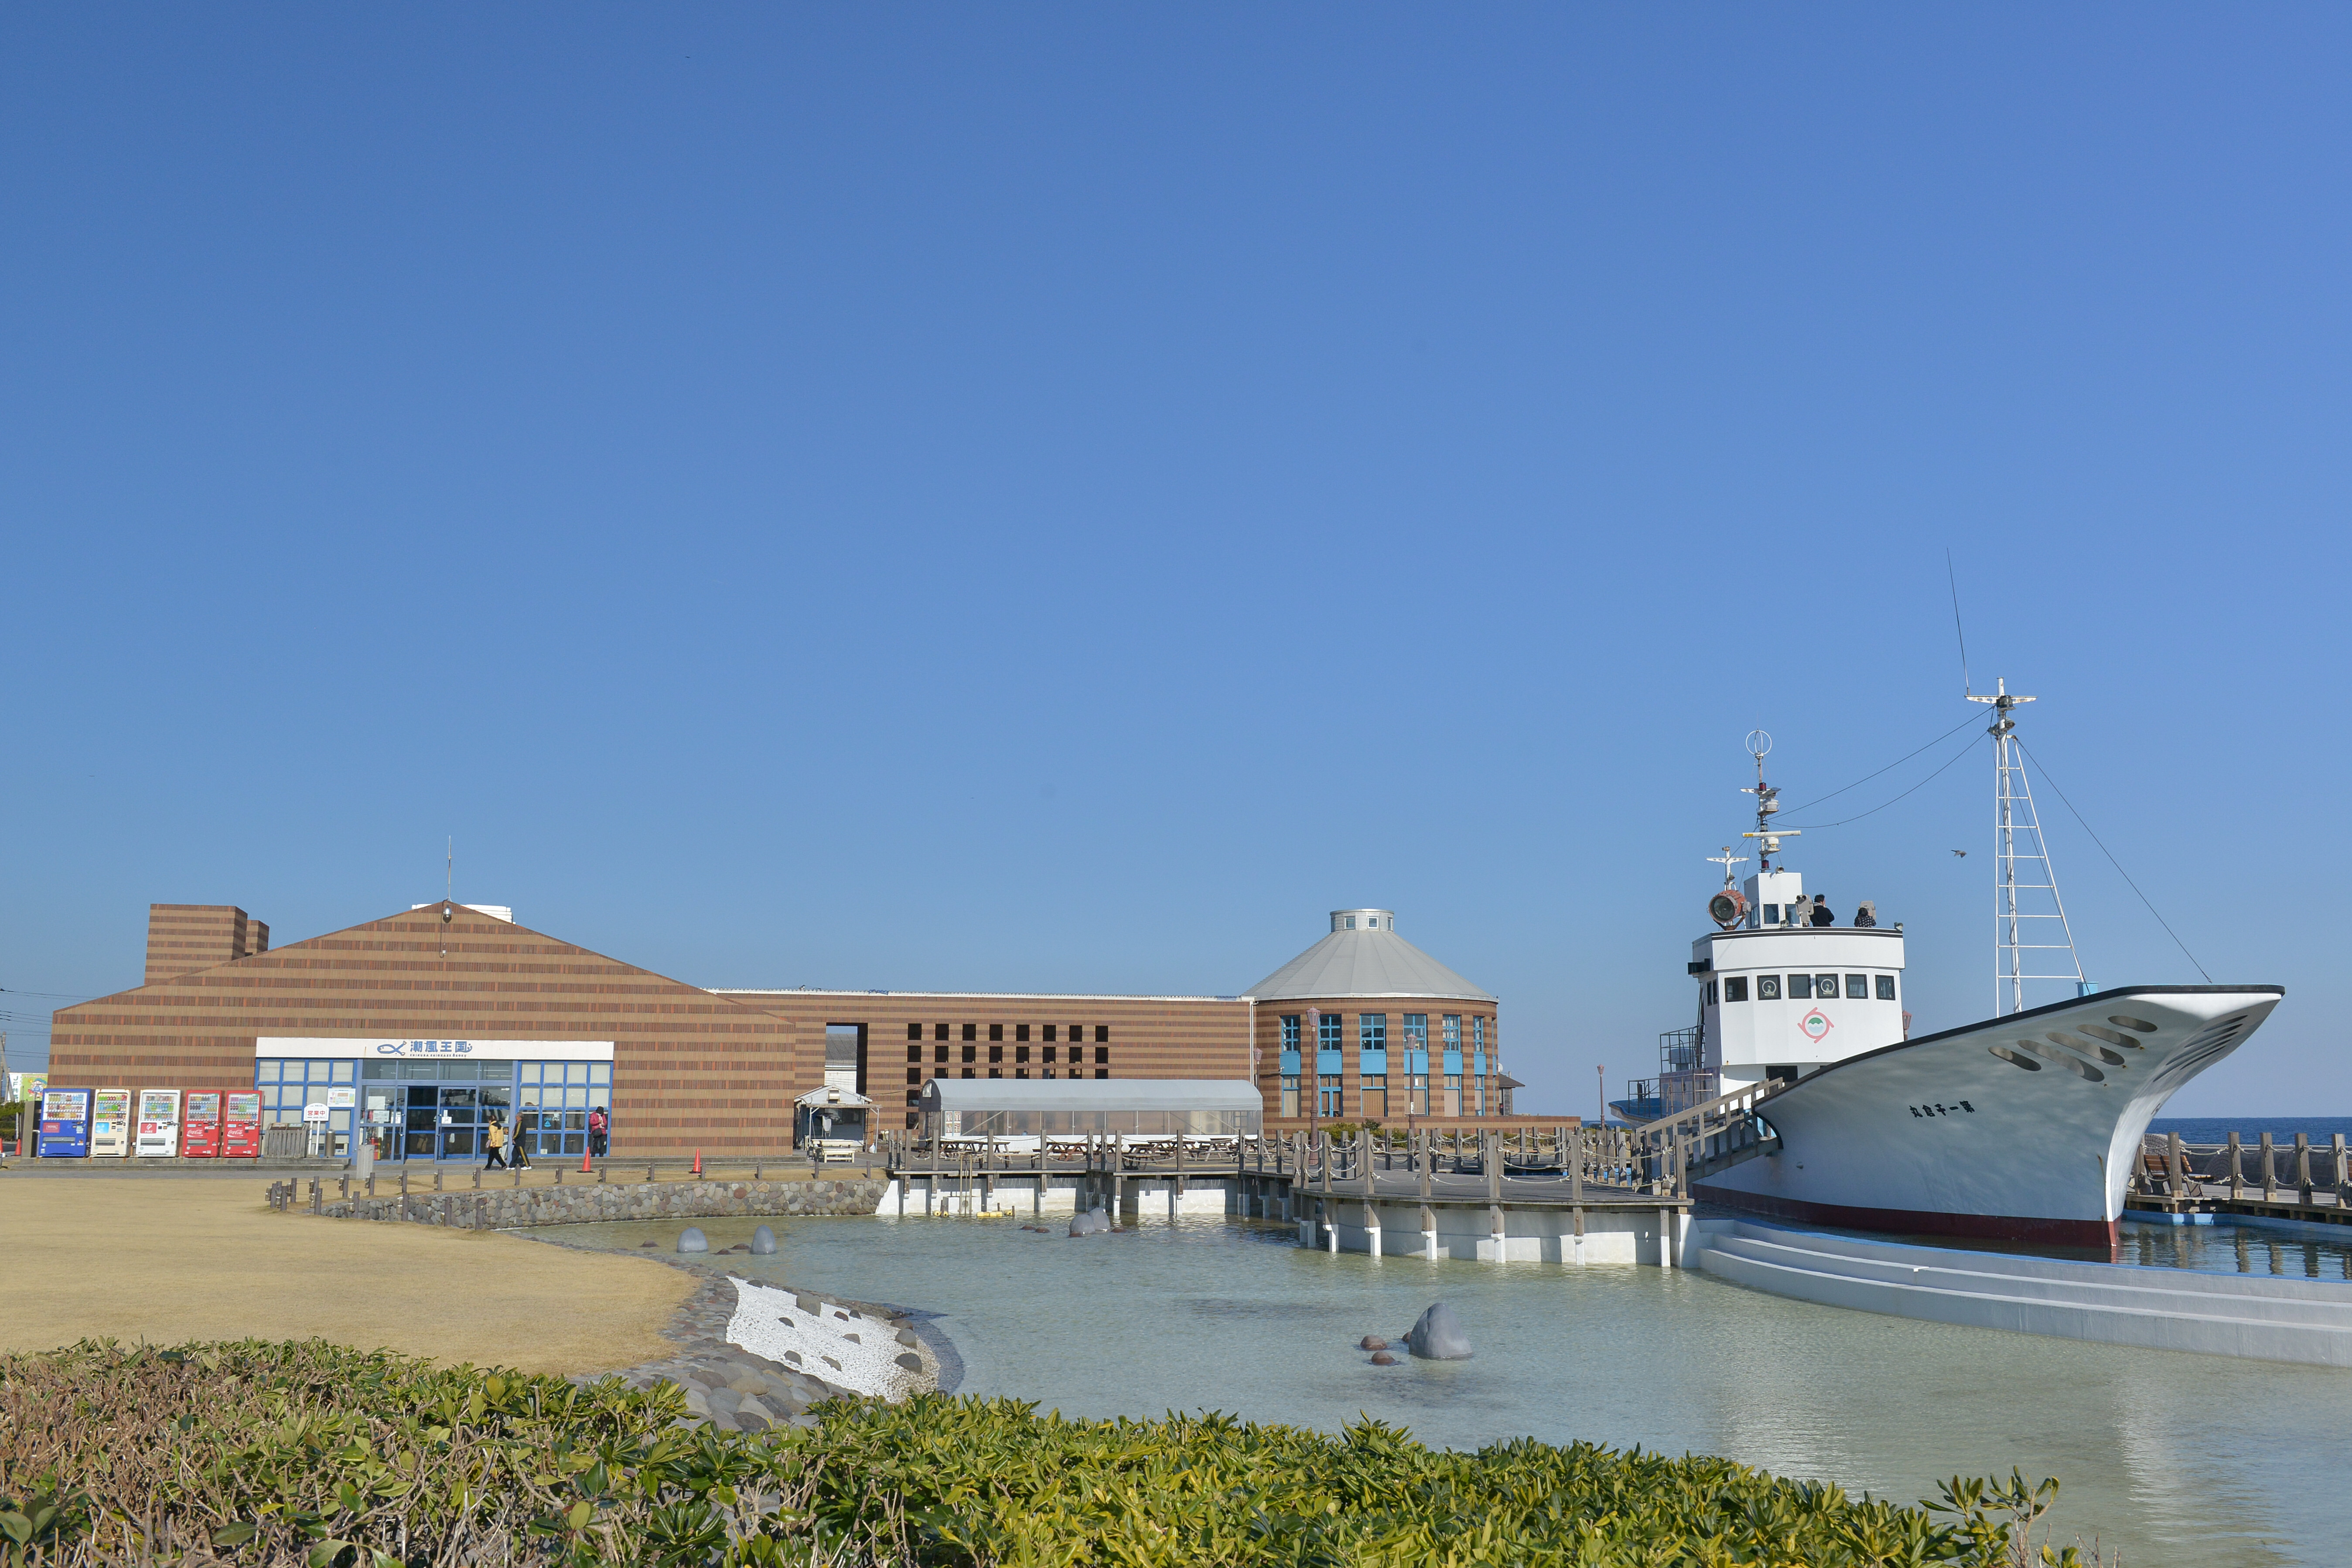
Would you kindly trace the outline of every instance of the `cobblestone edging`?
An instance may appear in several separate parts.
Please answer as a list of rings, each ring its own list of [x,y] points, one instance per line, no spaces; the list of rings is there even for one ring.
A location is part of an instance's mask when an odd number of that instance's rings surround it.
[[[478,1230],[652,1218],[873,1215],[886,1190],[883,1182],[867,1180],[761,1181],[600,1184],[588,1182],[567,1185],[366,1196],[326,1203],[321,1212],[329,1217],[414,1223]]]

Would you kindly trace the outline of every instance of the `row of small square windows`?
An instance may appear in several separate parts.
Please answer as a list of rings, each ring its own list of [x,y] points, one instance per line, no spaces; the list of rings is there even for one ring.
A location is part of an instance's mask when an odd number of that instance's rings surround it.
[[[919,1105],[921,1098],[919,1087],[924,1076],[916,1070],[908,1070],[907,1101],[909,1106]],[[1071,1067],[1066,1075],[1072,1079],[1083,1078],[1086,1070],[1078,1067]],[[1108,1068],[1096,1068],[1093,1075],[1096,1079],[1108,1079],[1111,1076]],[[1015,1079],[1025,1079],[1031,1076],[1027,1068],[1017,1068],[1013,1075]],[[963,1068],[961,1073],[961,1078],[973,1079],[978,1076],[975,1068]],[[991,1079],[1003,1079],[1003,1068],[989,1068],[986,1076]],[[1048,1079],[1055,1078],[1055,1068],[1042,1068],[1041,1077]]]
[[[911,1042],[925,1038],[925,1026],[919,1023],[908,1023],[907,1037]],[[1086,1026],[1067,1026],[1067,1038],[1073,1045],[1086,1038]],[[940,1023],[932,1026],[932,1038],[938,1041],[948,1041],[951,1025]],[[1005,1025],[992,1024],[988,1026],[988,1039],[998,1042],[1005,1039]],[[961,1038],[965,1041],[976,1041],[978,1026],[968,1023],[961,1026]],[[1014,1025],[1013,1040],[1027,1041],[1031,1038],[1031,1025]],[[1110,1031],[1108,1026],[1095,1026],[1094,1037],[1097,1043],[1108,1043]],[[1057,1037],[1057,1026],[1042,1026],[1042,1041],[1054,1043]]]
[[[1085,1047],[1077,1045],[1068,1047],[1068,1061],[1075,1066],[1085,1059]],[[1004,1059],[1004,1046],[992,1044],[989,1048],[988,1061],[1001,1064]],[[1013,1048],[1015,1063],[1027,1063],[1030,1059],[1030,1047],[1017,1044]],[[940,1065],[950,1061],[950,1047],[946,1046],[934,1047],[933,1060]],[[923,1061],[923,1047],[915,1045],[908,1047],[907,1059],[910,1064]],[[1109,1047],[1104,1046],[1096,1047],[1094,1059],[1098,1064],[1108,1066],[1110,1057]],[[978,1047],[971,1045],[961,1047],[961,1060],[966,1063],[975,1062]],[[1056,1060],[1056,1047],[1045,1045],[1042,1048],[1042,1061],[1050,1064]]]
[[[1834,973],[1786,975],[1785,994],[1787,999],[1833,999],[1839,996],[1839,975]],[[1720,981],[1721,1002],[1743,1002],[1749,999],[1750,976],[1734,974]],[[1872,999],[1874,976],[1867,974],[1848,973],[1843,975],[1843,996],[1848,999]],[[1783,976],[1776,974],[1754,975],[1756,1000],[1783,1000]],[[1890,974],[1874,975],[1875,1000],[1896,1001],[1896,978]],[[1710,1005],[1718,1002],[1718,982],[1708,980],[1706,996]]]

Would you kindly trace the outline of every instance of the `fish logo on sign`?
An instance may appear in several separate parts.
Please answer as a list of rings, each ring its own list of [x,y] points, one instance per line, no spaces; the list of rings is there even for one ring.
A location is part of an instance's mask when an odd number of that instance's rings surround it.
[[[1816,1007],[1811,1010],[1801,1020],[1800,1026],[1811,1040],[1817,1043],[1823,1039],[1833,1026],[1831,1021]]]

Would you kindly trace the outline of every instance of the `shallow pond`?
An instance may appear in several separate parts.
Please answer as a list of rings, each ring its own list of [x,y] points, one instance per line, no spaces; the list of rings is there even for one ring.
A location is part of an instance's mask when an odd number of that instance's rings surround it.
[[[1329,1429],[1368,1413],[1433,1444],[1469,1447],[1521,1436],[1725,1455],[1785,1476],[1822,1479],[1903,1501],[1933,1497],[1937,1478],[2021,1470],[2062,1478],[2061,1540],[2095,1536],[2134,1565],[2336,1563],[2352,1542],[2352,1513],[2334,1487],[2352,1413],[2352,1373],[2119,1347],[1919,1322],[1784,1300],[1688,1273],[1647,1268],[1498,1267],[1305,1250],[1287,1228],[1207,1217],[1085,1239],[1020,1230],[1017,1222],[866,1218],[777,1220],[778,1254],[716,1260],[739,1275],[933,1313],[964,1363],[959,1393],[1013,1396],[1078,1416],[1145,1415],[1200,1407]],[[1368,1332],[1395,1339],[1430,1302],[1444,1299],[1459,1313],[1478,1351],[1470,1362],[1374,1368],[1354,1342]],[[670,1247],[680,1226],[673,1220],[545,1227],[535,1234],[569,1244],[635,1250],[646,1238]],[[716,1247],[749,1238],[756,1219],[698,1221]]]

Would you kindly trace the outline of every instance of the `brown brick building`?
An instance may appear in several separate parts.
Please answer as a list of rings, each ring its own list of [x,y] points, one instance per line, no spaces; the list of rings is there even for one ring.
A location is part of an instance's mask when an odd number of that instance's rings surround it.
[[[784,1154],[793,1144],[794,1099],[833,1083],[873,1099],[877,1129],[909,1123],[922,1081],[932,1076],[1251,1079],[1262,1087],[1269,1123],[1306,1120],[1288,1019],[1311,1005],[1345,1017],[1348,1047],[1336,1083],[1319,1086],[1349,1116],[1402,1121],[1410,1077],[1443,1121],[1451,1096],[1465,1118],[1501,1111],[1484,1078],[1498,1072],[1494,1000],[1396,938],[1386,910],[1335,913],[1332,935],[1269,979],[1265,997],[706,990],[625,963],[467,906],[441,902],[271,950],[266,926],[228,906],[155,905],[151,910],[145,984],[56,1013],[48,1081],[76,1088],[261,1089],[266,1124],[301,1121],[304,1106],[325,1106],[330,1146],[339,1151],[372,1124],[386,1157],[478,1159],[488,1121],[516,1129],[538,1155],[578,1157],[593,1110],[608,1110],[614,1156]],[[1412,1069],[1406,1041],[1458,1026],[1481,1047],[1465,1091],[1463,1063]],[[1400,1058],[1393,1089],[1377,1055],[1392,1026]],[[1360,933],[1340,921],[1381,917],[1386,927]],[[1299,977],[1323,990],[1301,1001]]]

